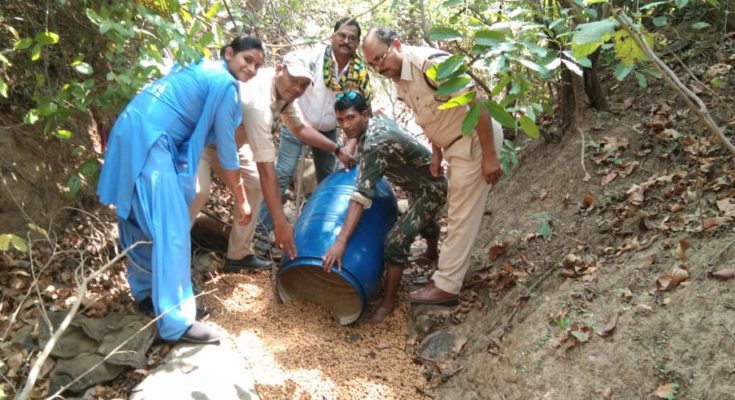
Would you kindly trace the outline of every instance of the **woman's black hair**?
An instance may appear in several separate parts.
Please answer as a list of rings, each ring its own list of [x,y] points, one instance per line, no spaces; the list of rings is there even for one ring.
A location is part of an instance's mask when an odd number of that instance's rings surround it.
[[[361,34],[361,29],[359,24],[354,18],[350,17],[345,17],[336,21],[334,27],[334,33],[344,25],[349,25],[353,26],[357,29],[357,33],[358,39],[360,38]]]
[[[231,47],[235,53],[248,50],[255,49],[259,50],[264,53],[264,48],[262,42],[259,38],[255,36],[245,35],[239,35],[228,45],[222,48],[220,52],[220,57],[224,58],[226,48]]]
[[[335,107],[335,111],[340,111],[347,110],[353,107],[357,112],[361,113],[368,110],[368,106],[363,97],[359,92],[354,91],[350,90],[351,91],[344,92],[337,94],[334,109]]]

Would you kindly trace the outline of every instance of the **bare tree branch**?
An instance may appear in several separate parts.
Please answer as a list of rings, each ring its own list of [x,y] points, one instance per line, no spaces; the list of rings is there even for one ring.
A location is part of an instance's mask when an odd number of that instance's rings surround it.
[[[682,83],[677,76],[655,53],[644,39],[642,34],[628,16],[623,13],[620,9],[616,9],[613,17],[620,23],[622,27],[636,44],[653,62],[654,67],[663,74],[664,78],[669,85],[679,92],[679,93],[710,131],[719,137],[724,146],[733,154],[735,154],[735,147],[727,138],[711,117],[705,105],[700,98]]]
[[[105,271],[120,260],[131,250],[141,244],[146,244],[152,242],[136,242],[99,269],[83,280],[76,300],[73,304],[68,313],[56,331],[51,337],[42,351],[36,359],[29,373],[26,383],[20,393],[15,400],[26,400],[30,398],[32,390],[39,375],[42,366],[61,337],[63,333],[68,327],[76,314],[86,294],[88,283],[98,277]]]

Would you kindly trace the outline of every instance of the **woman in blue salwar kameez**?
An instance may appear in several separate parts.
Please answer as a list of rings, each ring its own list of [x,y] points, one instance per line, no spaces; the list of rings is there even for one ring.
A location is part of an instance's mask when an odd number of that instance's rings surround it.
[[[129,103],[112,128],[97,190],[102,204],[115,204],[119,225],[120,246],[126,248],[141,240],[153,243],[135,246],[128,254],[127,275],[133,298],[139,304],[152,302],[160,338],[171,341],[184,340],[196,343],[218,343],[219,335],[215,329],[196,321],[196,307],[191,280],[190,225],[188,207],[195,193],[196,169],[204,146],[214,144],[223,170],[222,177],[234,196],[241,218],[236,222],[244,224],[250,221],[252,205],[248,204],[240,179],[235,130],[242,122],[239,97],[238,81],[245,82],[252,78],[263,63],[264,53],[261,40],[250,36],[240,36],[222,50],[223,61],[204,60],[184,67],[175,67],[164,77],[148,85]]]

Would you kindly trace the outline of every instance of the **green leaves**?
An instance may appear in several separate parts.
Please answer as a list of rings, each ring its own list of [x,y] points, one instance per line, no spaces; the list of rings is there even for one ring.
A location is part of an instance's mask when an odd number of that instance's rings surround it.
[[[596,49],[611,38],[615,31],[615,29],[618,25],[615,20],[609,18],[607,19],[578,25],[573,37],[571,47],[575,58],[581,58],[593,53]]]
[[[16,235],[12,234],[0,234],[0,251],[8,251],[11,246],[17,250],[21,252],[27,252],[28,248],[27,243],[23,239]]]
[[[504,29],[486,29],[478,30],[475,34],[474,42],[478,45],[490,47],[493,47],[506,40],[507,37],[512,36],[512,32],[506,28]]]
[[[93,73],[93,68],[88,64],[84,62],[78,61],[76,61],[71,64],[74,69],[78,72],[83,75],[89,75]]]
[[[473,81],[471,77],[465,74],[449,79],[440,84],[437,89],[437,95],[442,96],[450,95],[466,87]]]
[[[491,117],[497,121],[505,127],[510,128],[515,128],[516,125],[513,116],[500,106],[500,105],[489,99],[484,102],[485,106],[489,113]]]
[[[539,129],[533,120],[527,116],[523,115],[519,121],[521,127],[526,135],[534,139],[538,139],[540,135]]]
[[[72,132],[68,130],[64,129],[59,129],[54,132],[54,136],[55,136],[61,139],[66,140],[71,139],[72,135]]]
[[[462,34],[454,29],[445,27],[439,27],[431,29],[429,37],[433,40],[438,41],[446,41],[457,40],[462,39]]]
[[[32,45],[33,41],[31,38],[23,38],[21,39],[16,41],[14,47],[17,50],[24,50],[28,48]]]
[[[477,126],[481,110],[482,110],[482,103],[476,103],[471,107],[464,120],[462,125],[461,132],[463,136],[468,136],[474,131]]]
[[[53,32],[43,32],[38,34],[33,38],[40,46],[45,46],[58,43],[59,39],[59,35]]]
[[[619,59],[627,66],[631,66],[638,61],[646,59],[646,57],[643,51],[623,29],[614,34],[615,42],[614,46],[616,57]],[[653,45],[653,36],[644,32],[644,36],[649,45]]]
[[[1,95],[6,98],[8,97],[8,87],[5,81],[1,78],[0,79],[0,95]]]
[[[675,6],[679,9],[683,8],[684,7],[688,4],[689,1],[687,0],[675,0]]]
[[[476,91],[469,91],[459,96],[453,98],[439,106],[438,109],[443,110],[466,105],[473,101],[476,95]]]
[[[453,55],[446,60],[430,69],[434,71],[433,78],[427,71],[427,75],[432,79],[437,81],[441,81],[446,79],[454,75],[464,63],[464,57],[461,55]]]

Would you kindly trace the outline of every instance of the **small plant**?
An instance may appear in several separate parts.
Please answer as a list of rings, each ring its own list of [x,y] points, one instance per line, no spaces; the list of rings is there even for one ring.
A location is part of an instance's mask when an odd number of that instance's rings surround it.
[[[504,174],[508,174],[519,162],[518,153],[519,148],[514,146],[509,140],[504,140],[501,148],[500,161],[501,167]]]
[[[548,212],[538,212],[532,214],[532,217],[538,220],[539,224],[537,230],[537,234],[547,240],[553,235],[552,223],[555,219],[555,217],[552,213]]]
[[[18,236],[10,233],[0,234],[0,251],[8,251],[11,246],[18,251],[23,252],[27,252],[28,246],[25,240]]]

